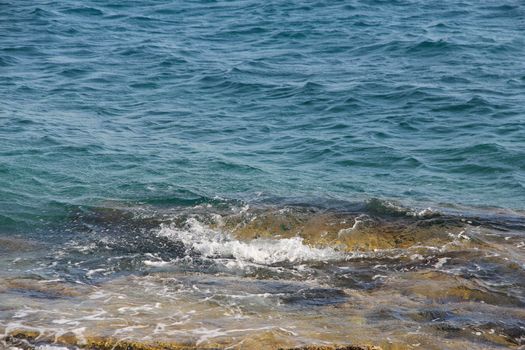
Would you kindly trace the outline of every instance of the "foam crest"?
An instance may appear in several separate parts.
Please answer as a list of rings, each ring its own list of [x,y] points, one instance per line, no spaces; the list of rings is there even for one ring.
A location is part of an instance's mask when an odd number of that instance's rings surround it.
[[[257,239],[242,241],[236,239],[226,232],[212,229],[193,218],[189,218],[183,228],[167,225],[162,225],[157,235],[183,242],[189,252],[194,251],[207,258],[223,258],[234,259],[240,263],[244,262],[265,265],[286,262],[323,261],[342,259],[343,254],[330,247],[320,248],[312,247],[304,244],[303,238],[299,237],[276,239]]]

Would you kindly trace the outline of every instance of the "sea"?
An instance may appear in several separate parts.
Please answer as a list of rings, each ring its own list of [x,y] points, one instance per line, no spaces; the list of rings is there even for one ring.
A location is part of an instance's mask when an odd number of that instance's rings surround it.
[[[525,5],[521,0],[486,1],[360,0],[335,1],[90,0],[0,0],[0,349],[48,350],[53,349],[314,349],[315,345],[333,349],[522,349],[525,344]]]

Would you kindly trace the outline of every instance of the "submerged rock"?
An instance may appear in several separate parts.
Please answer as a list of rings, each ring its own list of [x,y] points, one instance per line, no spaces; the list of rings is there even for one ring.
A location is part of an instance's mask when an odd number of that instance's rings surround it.
[[[189,344],[166,341],[143,342],[126,339],[120,339],[108,337],[86,337],[82,339],[78,339],[74,334],[67,333],[57,337],[46,336],[36,331],[30,330],[14,330],[4,337],[3,342],[7,345],[26,350],[34,350],[43,345],[57,345],[71,347],[71,346],[88,350],[187,350],[238,349],[260,349],[262,344],[274,343],[274,346],[269,347],[263,346],[263,348],[285,350],[381,350],[381,348],[376,346],[362,345],[309,345],[297,347],[279,345],[284,340],[276,338],[274,333],[264,332],[238,344],[215,344],[207,345]]]
[[[390,286],[411,295],[424,297],[439,303],[454,302],[479,302],[494,305],[523,307],[523,303],[519,299],[499,291],[489,289],[479,281],[471,280],[458,276],[436,271],[423,271],[405,274],[404,283],[398,283]]]
[[[465,227],[465,223],[458,218],[435,215],[410,215],[406,214],[384,217],[352,212],[324,211],[311,208],[290,207],[282,209],[272,208],[265,208],[249,209],[239,213],[222,216],[213,227],[232,233],[236,238],[246,240],[261,238],[281,238],[302,237],[306,243],[318,246],[334,246],[341,247],[347,251],[369,251],[377,249],[405,248],[418,244],[441,246],[451,241],[451,234],[456,235]]]
[[[25,239],[14,237],[0,237],[0,253],[17,253],[30,251],[40,247],[42,245],[37,242]]]
[[[80,297],[93,288],[89,286],[76,284],[74,285],[68,283],[57,281],[51,281],[35,278],[8,278],[1,282],[0,283],[0,288],[7,292],[15,292],[22,293],[34,298],[41,298],[52,299],[74,297]]]
[[[514,346],[523,344],[523,297],[522,234],[508,231],[502,236],[492,228],[475,224],[457,217],[429,212],[414,213],[393,208],[355,211],[332,210],[309,207],[227,207],[202,206],[172,210],[167,214],[129,214],[108,210],[96,212],[92,218],[81,218],[72,240],[49,252],[9,257],[0,287],[4,302],[0,306],[0,334],[5,336],[0,344],[26,350],[45,349],[47,345],[59,345],[70,349],[102,350],[243,349],[271,350],[400,349],[414,348],[439,349]],[[9,243],[7,251],[11,254],[18,245]]]
[[[376,346],[364,346],[352,345],[349,345],[345,346],[309,346],[294,348],[289,348],[287,349],[281,348],[278,350],[381,350],[381,348]]]

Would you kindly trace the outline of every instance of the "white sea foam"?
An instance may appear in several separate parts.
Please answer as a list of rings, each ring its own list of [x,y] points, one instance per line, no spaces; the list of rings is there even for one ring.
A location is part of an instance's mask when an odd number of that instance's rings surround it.
[[[156,267],[160,267],[165,266],[170,264],[170,262],[168,261],[160,261],[146,260],[142,262],[148,266]]]
[[[366,226],[367,223],[371,222],[371,220],[369,216],[365,214],[360,215],[354,219],[354,223],[352,227],[348,228],[342,229],[338,232],[338,237],[343,237],[348,235],[352,233],[353,231],[357,230],[362,227]]]
[[[433,209],[429,207],[418,212],[416,212],[415,211],[414,216],[421,218],[426,218],[434,216],[438,214],[438,212]]]
[[[283,262],[322,261],[341,259],[343,255],[332,248],[317,248],[306,245],[300,237],[281,239],[255,239],[247,241],[241,241],[236,239],[229,234],[224,232],[212,229],[193,218],[187,220],[185,227],[181,228],[167,225],[162,225],[158,233],[159,235],[183,242],[187,249],[195,251],[208,258],[224,258],[233,259],[239,263],[252,263],[266,265]]]

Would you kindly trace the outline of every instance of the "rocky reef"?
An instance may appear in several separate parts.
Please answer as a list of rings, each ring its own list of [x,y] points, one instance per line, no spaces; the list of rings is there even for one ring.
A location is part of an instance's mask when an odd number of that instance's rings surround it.
[[[64,334],[53,339],[44,337],[38,332],[26,330],[14,330],[7,335],[3,340],[5,345],[25,350],[33,350],[38,346],[49,344],[71,347],[88,350],[212,350],[233,349],[259,349],[261,346],[257,344],[256,339],[250,343],[245,343],[239,346],[229,346],[225,344],[210,344],[205,346],[201,346],[194,344],[185,344],[173,342],[145,342],[111,338],[95,337],[88,337],[79,340],[75,334]],[[308,345],[297,347],[283,347],[276,345],[271,348],[278,350],[382,350],[379,346],[360,345]]]

